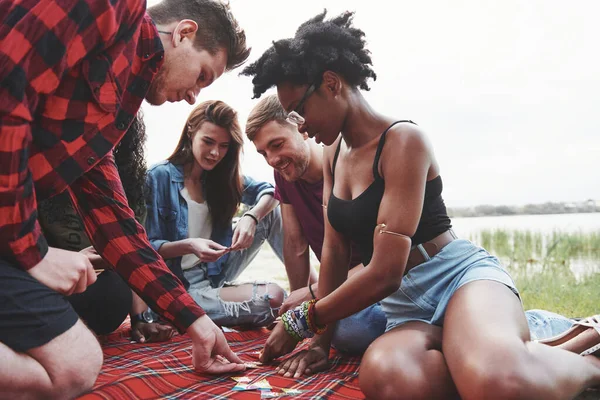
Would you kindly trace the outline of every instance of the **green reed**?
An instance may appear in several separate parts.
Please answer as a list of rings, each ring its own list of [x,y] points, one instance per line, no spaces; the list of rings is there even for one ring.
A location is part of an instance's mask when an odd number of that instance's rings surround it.
[[[471,239],[498,257],[513,276],[520,291],[526,309],[537,308],[546,309],[572,316],[582,316],[600,312],[600,274],[596,273],[600,270],[600,232],[566,232],[556,231],[545,233],[527,230],[508,230],[498,229],[482,231]]]

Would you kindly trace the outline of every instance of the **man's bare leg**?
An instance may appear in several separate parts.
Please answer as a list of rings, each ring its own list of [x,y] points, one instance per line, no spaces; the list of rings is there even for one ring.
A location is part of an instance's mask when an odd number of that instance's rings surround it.
[[[91,389],[99,373],[103,360],[102,351],[96,338],[86,326],[79,320],[73,327],[44,345],[31,349],[24,353],[18,353],[0,342],[0,399],[37,399],[41,398],[60,399],[70,399]]]

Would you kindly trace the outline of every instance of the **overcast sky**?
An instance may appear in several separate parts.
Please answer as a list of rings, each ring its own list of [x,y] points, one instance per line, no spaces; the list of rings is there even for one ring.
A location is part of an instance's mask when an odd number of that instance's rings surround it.
[[[600,112],[600,58],[598,49],[600,1],[510,0],[397,1],[313,0],[231,0],[232,10],[245,30],[252,49],[250,61],[256,60],[275,40],[293,36],[300,23],[327,8],[331,17],[345,10],[356,11],[355,25],[364,31],[378,78],[364,94],[376,109],[398,119],[411,119],[419,124],[431,138],[441,167],[446,205],[453,207],[486,204],[517,205],[550,201],[577,201],[600,197]],[[193,107],[184,102],[156,107],[143,104],[148,135],[147,159],[150,165],[165,158],[173,151],[187,116]],[[250,78],[238,76],[239,69],[225,75],[200,94],[198,100],[221,99],[238,110],[242,127],[254,103]],[[243,164],[244,174],[273,182],[272,171],[251,143],[246,143]],[[148,5],[156,4],[158,0],[149,0]]]

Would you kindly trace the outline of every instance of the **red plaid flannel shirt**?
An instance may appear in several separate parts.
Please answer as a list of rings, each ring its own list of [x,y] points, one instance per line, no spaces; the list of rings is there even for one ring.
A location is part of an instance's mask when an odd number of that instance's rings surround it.
[[[181,330],[205,313],[186,292],[180,281],[171,273],[160,256],[150,246],[145,232],[128,206],[111,151],[121,138],[136,114],[154,76],[161,66],[164,52],[155,25],[145,13],[145,0],[0,0],[0,115],[0,257],[26,269],[33,267],[45,257],[48,247],[38,222],[36,197],[41,200],[67,189],[84,222],[87,233],[98,252],[113,266],[146,301]]]

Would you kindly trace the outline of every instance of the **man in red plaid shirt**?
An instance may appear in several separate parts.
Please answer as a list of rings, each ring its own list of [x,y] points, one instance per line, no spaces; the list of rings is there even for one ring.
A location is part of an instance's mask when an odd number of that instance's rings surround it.
[[[184,100],[193,105],[199,92],[227,71],[241,65],[249,55],[244,34],[226,4],[211,0],[166,0],[146,11],[144,0],[0,0],[0,226],[0,398],[71,398],[91,388],[102,364],[102,352],[96,339],[79,319],[64,296],[83,291],[97,279],[90,260],[79,253],[48,247],[37,220],[37,201],[67,190],[84,223],[87,233],[99,254],[156,310],[193,340],[192,357],[195,368],[202,372],[217,373],[243,370],[245,366],[229,347],[222,333],[188,294],[148,242],[144,229],[137,223],[126,199],[112,155],[112,149],[124,134],[144,99],[154,105]]]

